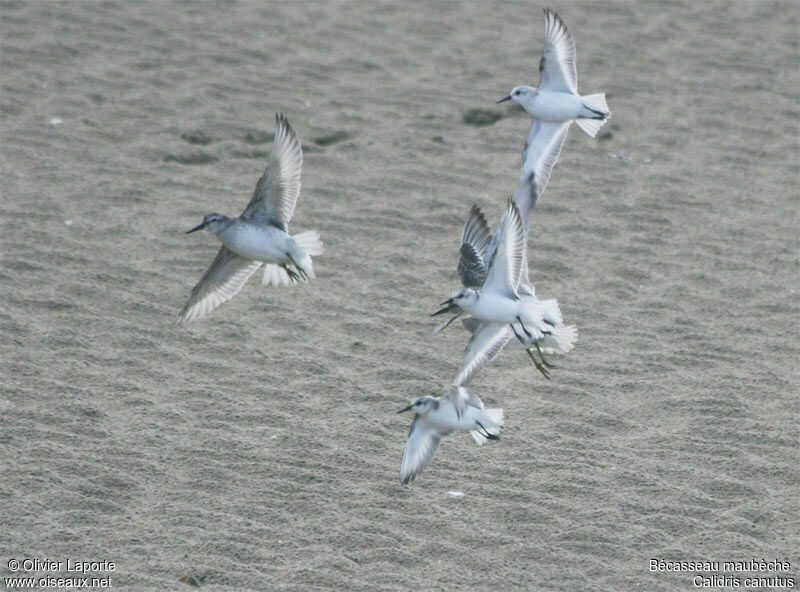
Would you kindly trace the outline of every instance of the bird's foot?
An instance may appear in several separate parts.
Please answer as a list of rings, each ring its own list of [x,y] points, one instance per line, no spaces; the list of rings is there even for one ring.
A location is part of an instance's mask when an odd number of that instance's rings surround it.
[[[538,342],[535,342],[535,346],[538,353],[540,357],[542,365],[549,369],[557,369],[558,367],[557,366],[550,363],[545,359],[541,350]]]
[[[526,349],[526,351],[532,360],[535,366],[546,379],[550,380],[549,372],[547,368],[540,361],[536,359],[531,350],[532,349]]]

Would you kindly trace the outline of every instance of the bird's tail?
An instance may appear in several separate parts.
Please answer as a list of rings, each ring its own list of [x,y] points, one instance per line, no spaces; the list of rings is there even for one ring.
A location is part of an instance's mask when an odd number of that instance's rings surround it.
[[[264,273],[262,279],[262,284],[268,286],[283,287],[288,286],[294,283],[285,269],[277,264],[267,263],[264,267]]]
[[[556,299],[548,299],[539,301],[543,310],[542,317],[547,323],[553,326],[559,326],[563,324],[563,320],[559,305]]]
[[[556,353],[559,354],[564,354],[568,352],[573,348],[578,336],[577,328],[573,325],[568,326],[561,326],[554,328],[551,334],[545,335],[539,343],[543,353],[550,354]]]
[[[484,409],[481,423],[488,433],[497,436],[504,424],[504,414],[502,408],[494,408],[492,409]],[[480,445],[484,444],[487,440],[486,436],[481,433],[483,431],[475,430],[471,430],[470,434],[477,444]]]
[[[315,277],[311,257],[323,254],[323,244],[317,232],[312,230],[293,235],[294,242],[300,249],[303,254],[296,262],[299,268],[305,275],[298,278],[302,281],[306,281]],[[269,263],[265,265],[262,281],[263,285],[269,285],[277,287],[288,286],[297,282],[297,278],[292,278],[284,267],[276,264]]]
[[[582,96],[581,98],[586,109],[586,118],[577,118],[576,122],[585,133],[591,137],[595,137],[599,130],[610,117],[611,113],[607,105],[604,92],[598,94]]]
[[[322,242],[317,231],[311,230],[293,236],[295,243],[305,254],[296,262],[305,275],[302,279],[304,281],[315,278],[311,256],[315,256],[322,255],[324,250]]]
[[[323,243],[321,240],[318,231],[313,230],[303,232],[292,237],[297,245],[310,256],[318,256],[323,254]]]

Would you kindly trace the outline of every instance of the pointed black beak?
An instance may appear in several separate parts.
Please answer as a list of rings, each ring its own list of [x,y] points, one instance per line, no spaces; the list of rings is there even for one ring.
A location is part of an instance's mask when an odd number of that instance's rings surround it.
[[[402,409],[397,412],[398,414],[403,413],[412,409],[414,405],[410,405]]]
[[[446,313],[451,311],[454,303],[452,298],[440,303],[440,306],[448,305],[443,308],[431,314],[431,316],[435,316]]]
[[[511,95],[509,95],[497,101],[498,104],[512,99]]]
[[[204,229],[207,224],[204,220],[204,222],[197,226],[187,231],[186,230],[186,234],[192,233],[199,230]]]

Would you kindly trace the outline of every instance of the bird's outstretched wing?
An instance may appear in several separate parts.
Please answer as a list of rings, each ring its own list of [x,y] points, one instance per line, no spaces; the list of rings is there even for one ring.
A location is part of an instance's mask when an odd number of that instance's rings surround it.
[[[565,24],[556,12],[544,8],[546,26],[544,51],[539,64],[540,75],[539,88],[546,90],[566,92],[577,94],[577,78],[575,62],[575,44]]]
[[[561,122],[547,122],[534,119],[523,150],[520,174],[520,185],[513,199],[517,203],[522,218],[527,228],[529,214],[536,200],[542,195],[563,147],[571,121]],[[535,191],[532,201],[529,196],[532,187]]]
[[[270,158],[264,173],[258,182],[251,200],[242,215],[245,219],[265,218],[284,231],[288,231],[288,224],[292,217],[300,193],[302,162],[303,158],[301,144],[297,134],[282,114],[277,114],[274,142]]]
[[[423,469],[429,465],[442,439],[445,434],[431,426],[417,415],[412,422],[402,460],[401,469],[401,483],[406,484],[413,480]]]
[[[466,386],[479,371],[485,365],[492,361],[500,352],[513,335],[507,324],[491,322],[480,322],[480,323],[467,344],[461,364],[452,382],[453,386],[458,387]]]
[[[509,200],[509,205],[498,227],[500,229],[496,247],[489,266],[486,280],[483,286],[483,290],[498,292],[510,298],[517,299],[517,289],[521,276],[521,272],[525,255],[525,247],[526,237],[523,223],[516,205],[513,201]]]
[[[222,246],[210,267],[193,289],[189,298],[178,318],[179,323],[184,324],[200,318],[221,304],[235,296],[257,269],[261,266],[261,262],[244,258]]]
[[[487,263],[486,258],[486,253],[490,238],[490,231],[484,215],[478,206],[472,206],[468,217],[462,230],[461,245],[459,254],[458,271],[462,284],[468,288],[480,288],[485,280]]]

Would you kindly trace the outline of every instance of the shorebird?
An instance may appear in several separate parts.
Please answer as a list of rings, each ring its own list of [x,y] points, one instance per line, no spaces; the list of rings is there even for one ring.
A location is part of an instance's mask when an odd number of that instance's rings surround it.
[[[543,191],[563,147],[570,124],[575,121],[587,135],[594,137],[611,115],[604,94],[579,95],[577,89],[577,76],[575,64],[575,44],[565,24],[558,14],[549,9],[545,9],[545,46],[539,65],[540,79],[538,87],[518,86],[498,102],[512,100],[522,106],[534,119],[524,148],[521,171],[521,181],[534,172],[539,196]],[[525,212],[521,211],[524,220]]]
[[[536,296],[535,289],[528,277],[527,257],[525,253],[525,230],[516,205],[512,200],[495,233],[497,240],[492,240],[485,217],[478,206],[473,206],[463,229],[458,270],[464,289],[457,290],[450,299],[442,303],[446,307],[432,314],[457,313],[447,322],[434,331],[441,331],[466,311],[469,317],[463,320],[464,327],[474,333],[467,350],[474,343],[494,344],[486,348],[492,353],[487,362],[494,358],[513,336],[528,354],[536,367],[548,379],[549,369],[556,368],[543,357],[545,353],[565,353],[571,350],[577,338],[577,329],[573,326],[564,326],[558,302],[554,299],[541,300]],[[539,353],[539,360],[533,354],[534,349]]]
[[[311,257],[323,254],[323,245],[316,230],[290,236],[288,229],[300,191],[300,181],[302,165],[302,148],[297,134],[282,114],[277,114],[273,148],[265,171],[258,182],[251,200],[241,215],[234,217],[213,213],[206,215],[201,224],[187,231],[187,234],[203,229],[213,232],[223,243],[213,263],[193,289],[188,301],[179,315],[179,323],[186,323],[198,319],[237,294],[261,265],[265,264],[263,285],[284,286],[315,277]]]
[[[431,461],[442,439],[454,431],[468,431],[479,446],[489,440],[499,439],[498,433],[503,426],[503,410],[499,408],[485,409],[480,398],[467,390],[466,386],[482,367],[495,357],[504,344],[497,340],[487,341],[476,332],[467,347],[465,355],[453,381],[441,397],[423,396],[412,400],[410,405],[402,409],[398,413],[413,410],[415,415],[411,425],[401,465],[401,483],[406,484],[417,476]]]

